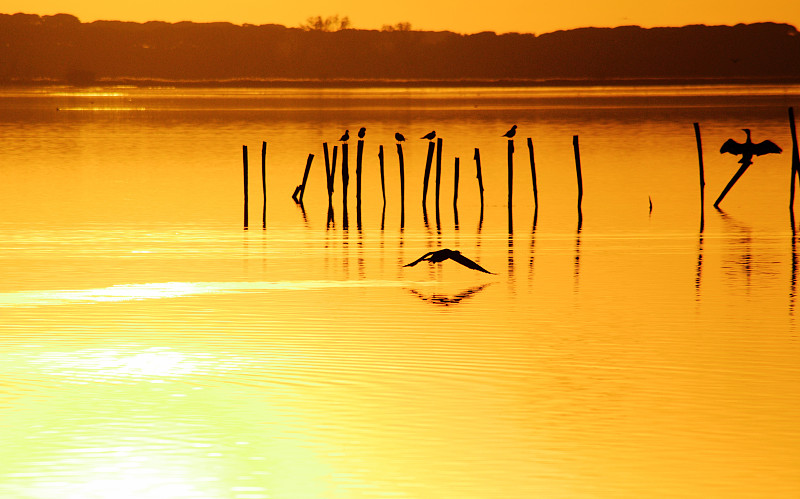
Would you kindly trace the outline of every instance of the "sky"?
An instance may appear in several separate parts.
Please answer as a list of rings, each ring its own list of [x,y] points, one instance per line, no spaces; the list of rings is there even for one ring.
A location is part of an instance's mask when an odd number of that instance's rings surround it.
[[[114,2],[95,0],[4,0],[0,6],[0,13],[12,14],[18,12],[43,15],[62,13],[76,15],[83,23],[98,20],[117,20],[141,22],[152,20],[172,22],[184,21],[205,22],[225,21],[237,24],[280,24],[291,27],[299,26],[312,16],[348,16],[353,28],[374,29],[403,22],[411,22],[412,29],[453,31],[461,33],[474,33],[482,31],[540,33],[588,26],[611,27],[623,25],[656,26],[681,26],[689,24],[731,24],[768,21],[789,23],[800,28],[800,3],[796,0],[761,0],[757,2],[738,0],[674,0],[657,2],[638,0],[564,0],[549,3],[533,0],[506,0],[497,3],[493,9],[481,11],[478,6],[486,3],[473,0],[406,0],[402,2],[386,2],[371,0],[298,0],[289,2],[270,0],[183,1],[139,0],[132,2]]]

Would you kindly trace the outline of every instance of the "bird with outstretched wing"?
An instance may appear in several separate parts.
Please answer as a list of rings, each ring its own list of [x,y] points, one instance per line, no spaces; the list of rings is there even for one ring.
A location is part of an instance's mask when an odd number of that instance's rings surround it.
[[[462,255],[460,251],[445,248],[440,250],[426,253],[416,260],[403,266],[406,267],[411,267],[423,261],[427,261],[431,263],[439,263],[445,260],[450,259],[468,268],[490,274],[494,274],[487,270],[472,260]]]

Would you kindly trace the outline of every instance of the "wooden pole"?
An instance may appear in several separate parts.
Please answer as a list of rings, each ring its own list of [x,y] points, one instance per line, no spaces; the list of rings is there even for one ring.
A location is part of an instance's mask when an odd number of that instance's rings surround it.
[[[535,209],[538,209],[538,193],[536,173],[534,155],[534,149],[531,137],[527,138],[527,144],[529,153],[529,157],[531,169],[532,184],[534,200],[535,205]]]
[[[307,165],[306,163],[303,179],[301,186],[301,190],[299,196],[299,200],[300,204],[302,204],[308,178],[310,171],[311,165],[315,154],[309,154],[307,160]]]
[[[457,156],[455,159],[454,172],[454,192],[453,203],[454,209],[457,213],[458,190],[459,184],[459,178],[460,160]]]
[[[266,206],[267,202],[266,185],[266,152],[267,142],[263,140],[262,145],[261,160],[262,191],[263,197],[262,220],[262,228],[266,229]]]
[[[327,142],[323,142],[323,149],[325,166],[327,186],[328,196],[330,201],[332,195],[332,181],[333,181],[331,173],[328,144]]]
[[[357,161],[356,166],[357,188],[357,205],[360,210],[361,201],[362,185],[361,181],[362,167],[362,163],[364,143],[364,139],[359,139],[357,143]]]
[[[404,157],[403,153],[402,144],[396,143],[397,148],[399,163],[400,186],[401,202],[401,228],[405,227],[404,226],[404,198],[405,184],[404,161]]]
[[[705,185],[704,172],[704,166],[701,135],[699,124],[698,122],[693,123],[695,133],[697,150],[698,155],[699,169],[700,192],[701,206],[701,210],[704,205],[704,189]]]
[[[713,205],[716,209],[728,192],[752,163],[750,162],[744,162],[726,186]]]
[[[330,174],[331,178],[330,183],[331,183],[330,188],[332,194],[335,191],[334,184],[336,167],[338,150],[338,145],[333,145],[332,157],[331,170]]]
[[[792,169],[790,195],[790,209],[793,210],[794,204],[796,175],[800,175],[800,153],[798,150],[798,141],[796,131],[796,127],[793,107],[789,107],[788,111],[793,148],[792,151]]]
[[[453,199],[454,221],[455,227],[458,228],[459,226],[458,208],[457,204],[458,198],[459,176],[460,160],[457,156],[455,159],[454,172],[454,195]]]
[[[435,196],[437,215],[439,211],[440,191],[441,182],[442,160],[442,142],[443,142],[441,138],[437,138],[436,168],[436,177]]]
[[[581,164],[579,146],[579,139],[578,135],[573,135],[573,144],[577,178],[578,196],[578,207],[579,213],[581,210],[582,199],[583,193],[582,175]]]
[[[513,210],[512,209],[513,191],[513,163],[514,143],[513,139],[508,139],[507,155],[507,159],[508,167],[507,165],[508,172],[507,176],[508,180],[508,203],[509,211]]]
[[[244,228],[247,229],[249,224],[248,223],[248,159],[247,146],[243,144],[243,176],[244,198]]]
[[[384,154],[383,145],[380,145],[379,148],[378,159],[379,157],[379,163],[381,182],[383,201],[384,210],[385,210],[386,202],[385,182],[384,171]]]
[[[701,214],[700,229],[701,233],[704,229],[704,189],[705,185],[704,172],[704,165],[703,156],[701,135],[699,123],[695,122],[693,125],[695,133],[698,157],[699,171],[700,193]],[[652,204],[651,206],[651,212],[652,210]]]
[[[342,214],[343,222],[343,228],[347,230],[349,226],[348,219],[348,209],[347,211],[348,197],[349,177],[348,152],[349,148],[346,142],[342,144],[342,161],[341,165],[342,183],[343,216]]]
[[[435,144],[433,141],[429,141],[425,168],[423,180],[423,189],[422,200],[423,210],[427,209],[426,208],[426,201],[428,189],[432,161]]]
[[[480,153],[479,148],[474,148],[474,159],[476,163],[476,174],[478,182],[480,198],[481,206],[481,213],[483,212],[484,200],[484,189],[482,176],[481,165]]]

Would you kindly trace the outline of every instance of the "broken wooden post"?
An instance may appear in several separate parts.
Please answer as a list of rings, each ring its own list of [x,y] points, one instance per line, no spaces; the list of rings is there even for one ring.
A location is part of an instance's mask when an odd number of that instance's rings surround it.
[[[454,167],[454,190],[453,199],[454,219],[456,227],[459,225],[458,220],[458,208],[457,204],[458,200],[459,176],[460,163],[460,159],[456,156]]]
[[[508,205],[509,213],[512,209],[513,195],[513,163],[514,143],[513,139],[508,139],[507,156],[507,164],[508,194]]]

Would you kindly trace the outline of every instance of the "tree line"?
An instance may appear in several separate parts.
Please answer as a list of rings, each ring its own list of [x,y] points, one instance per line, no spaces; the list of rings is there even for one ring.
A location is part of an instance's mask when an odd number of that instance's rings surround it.
[[[406,23],[394,29],[372,30],[350,29],[348,18],[336,19],[336,29],[326,29],[325,19],[310,19],[305,27],[219,23],[97,21],[85,24],[72,15],[0,14],[0,83],[60,82],[85,83],[131,79],[179,81],[282,80],[434,80],[457,81],[484,80],[581,80],[604,81],[652,79],[800,80],[800,36],[793,25],[770,23],[729,26],[694,26],[659,28],[628,26],[612,28],[583,28],[536,35],[532,34],[483,32],[472,34],[412,30]]]

